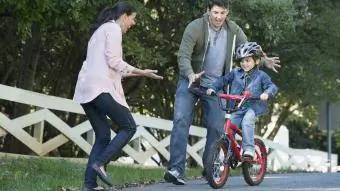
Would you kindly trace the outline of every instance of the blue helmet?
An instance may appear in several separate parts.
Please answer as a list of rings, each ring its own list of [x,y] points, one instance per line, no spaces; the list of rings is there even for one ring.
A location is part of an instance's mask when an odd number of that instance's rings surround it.
[[[261,46],[259,45],[255,42],[246,42],[242,44],[237,48],[235,55],[235,59],[238,60],[247,57],[252,56],[261,57],[263,56],[263,52]]]

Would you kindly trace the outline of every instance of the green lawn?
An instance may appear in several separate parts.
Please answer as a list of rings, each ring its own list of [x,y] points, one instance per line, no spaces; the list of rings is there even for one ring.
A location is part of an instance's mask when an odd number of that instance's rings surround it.
[[[39,158],[40,157],[27,158],[0,157],[0,191],[78,191],[81,187],[85,168],[85,164],[74,163],[64,160],[55,160]],[[156,181],[163,181],[164,168],[154,168],[142,167],[134,165],[117,165],[109,165],[108,170],[113,181],[116,185],[122,187],[131,184],[142,183],[152,183]],[[199,177],[201,173],[201,168],[196,169],[189,169],[187,172],[187,177],[190,178]],[[103,185],[100,180],[97,181],[102,185]]]

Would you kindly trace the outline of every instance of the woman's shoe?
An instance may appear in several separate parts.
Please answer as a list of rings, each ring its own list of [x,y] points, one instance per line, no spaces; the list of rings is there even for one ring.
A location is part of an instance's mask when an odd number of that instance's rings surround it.
[[[100,166],[96,163],[95,162],[92,166],[92,167],[96,172],[97,174],[103,182],[110,186],[113,186],[113,184],[107,175],[107,173],[106,172],[101,170]]]
[[[120,191],[122,190],[114,187],[110,187],[112,188],[105,188],[104,191]]]

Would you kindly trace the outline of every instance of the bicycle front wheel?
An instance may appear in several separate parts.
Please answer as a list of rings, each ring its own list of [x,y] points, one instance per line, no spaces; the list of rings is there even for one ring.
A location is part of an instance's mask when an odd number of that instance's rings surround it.
[[[223,187],[228,179],[230,170],[230,166],[228,160],[228,151],[229,143],[227,139],[225,138],[221,138],[212,143],[211,147],[210,145],[210,149],[208,152],[207,159],[205,167],[206,171],[206,178],[208,182],[211,187],[216,189],[221,188]]]

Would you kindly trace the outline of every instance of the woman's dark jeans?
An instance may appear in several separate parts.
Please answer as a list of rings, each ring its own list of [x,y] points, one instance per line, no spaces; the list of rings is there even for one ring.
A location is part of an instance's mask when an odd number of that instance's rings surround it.
[[[116,102],[109,93],[102,93],[92,101],[84,104],[81,104],[85,112],[87,117],[91,124],[95,133],[95,142],[90,153],[88,162],[87,167],[85,173],[85,187],[89,188],[93,188],[98,186],[97,181],[97,174],[92,168],[92,164],[96,162],[96,163],[100,165],[104,165],[108,163],[112,158],[117,156],[121,151],[124,146],[128,143],[133,136],[136,131],[136,124],[128,108],[125,107]],[[119,128],[119,129],[115,137],[111,140],[110,124],[107,118],[107,115]]]

